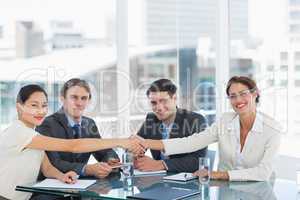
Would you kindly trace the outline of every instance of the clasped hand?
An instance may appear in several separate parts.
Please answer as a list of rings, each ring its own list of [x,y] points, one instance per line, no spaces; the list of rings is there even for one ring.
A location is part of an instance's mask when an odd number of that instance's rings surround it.
[[[136,135],[133,135],[128,138],[130,144],[128,150],[132,152],[133,153],[135,157],[143,156],[145,153],[147,149],[147,145],[146,140]]]

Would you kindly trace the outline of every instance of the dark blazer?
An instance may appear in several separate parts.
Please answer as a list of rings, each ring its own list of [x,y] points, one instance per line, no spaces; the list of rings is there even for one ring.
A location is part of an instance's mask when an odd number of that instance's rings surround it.
[[[72,170],[79,174],[80,174],[82,169],[84,165],[86,165],[92,153],[99,162],[103,161],[103,162],[107,161],[108,156],[118,158],[117,154],[111,149],[107,149],[90,153],[78,153],[78,154],[66,152],[46,152],[48,156],[51,163],[57,168],[63,172],[66,172]],[[58,138],[69,139],[73,139],[74,137],[73,131],[72,127],[68,126],[68,120],[62,108],[59,111],[47,117],[41,125],[36,128],[37,131],[43,135]],[[94,121],[90,118],[82,116],[81,133],[80,138],[101,138],[97,127]]]
[[[172,129],[169,134],[169,138],[180,138],[192,135],[192,134],[201,132],[207,127],[206,120],[202,115],[182,109],[178,108],[176,114],[175,120]],[[178,154],[169,156],[169,159],[165,160],[169,172],[193,172],[198,170],[198,163],[199,157],[205,157],[206,155],[207,148],[206,148],[190,153],[182,154]],[[138,135],[146,139],[162,139],[162,130],[161,126],[162,122],[156,117],[154,113],[149,113],[146,117],[146,119],[142,126],[138,132]],[[151,150],[152,155],[155,160],[160,160],[160,156],[161,152],[156,150]]]

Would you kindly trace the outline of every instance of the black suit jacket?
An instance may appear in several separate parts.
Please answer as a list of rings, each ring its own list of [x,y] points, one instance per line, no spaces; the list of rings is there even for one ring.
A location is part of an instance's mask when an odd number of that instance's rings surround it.
[[[78,154],[66,152],[46,152],[48,156],[51,163],[57,168],[63,172],[66,172],[72,170],[79,174],[80,174],[82,169],[87,163],[92,153],[99,162],[103,161],[103,162],[107,161],[108,156],[118,158],[117,154],[111,149],[107,149],[90,153],[78,153]],[[43,135],[58,138],[69,139],[73,139],[74,137],[73,131],[72,127],[68,126],[68,120],[62,108],[59,111],[47,117],[41,125],[36,128],[37,131]],[[101,138],[97,127],[94,121],[90,118],[82,116],[82,120],[81,129],[81,134],[80,138]]]
[[[207,126],[205,118],[202,115],[182,109],[177,109],[176,116],[172,130],[170,132],[170,138],[180,138],[189,136],[195,133],[198,133],[204,130]],[[206,148],[190,153],[182,154],[178,154],[169,156],[169,159],[165,160],[169,172],[193,172],[198,170],[198,163],[199,157],[205,157],[206,155],[207,148]],[[146,117],[146,119],[142,126],[138,132],[138,135],[146,139],[162,139],[162,130],[161,126],[162,122],[156,117],[154,113],[149,113]],[[156,150],[151,150],[152,155],[155,160],[159,160],[161,152]]]

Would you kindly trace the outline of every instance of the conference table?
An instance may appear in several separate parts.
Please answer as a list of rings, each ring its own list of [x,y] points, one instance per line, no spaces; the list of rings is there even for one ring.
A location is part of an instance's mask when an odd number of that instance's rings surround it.
[[[16,190],[24,192],[43,194],[55,195],[85,200],[108,199],[117,199],[121,200],[134,194],[157,187],[173,187],[187,189],[191,189],[200,191],[200,194],[189,197],[185,199],[193,200],[195,199],[208,200],[266,200],[300,200],[296,182],[283,179],[275,179],[269,182],[239,182],[217,181],[210,181],[209,184],[200,184],[197,178],[186,182],[170,181],[166,181],[162,179],[164,175],[157,175],[136,177],[132,178],[133,184],[129,187],[125,184],[124,179],[120,174],[115,174],[103,179],[98,179],[96,183],[84,190],[68,189],[42,188],[37,188],[33,187],[34,183],[16,186]]]

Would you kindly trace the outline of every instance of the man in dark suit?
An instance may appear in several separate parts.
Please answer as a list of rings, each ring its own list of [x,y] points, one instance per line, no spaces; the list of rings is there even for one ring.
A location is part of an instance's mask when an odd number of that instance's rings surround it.
[[[169,79],[159,79],[151,84],[147,92],[147,96],[150,102],[153,112],[148,114],[145,121],[138,132],[138,136],[147,139],[156,139],[179,138],[188,136],[200,132],[205,129],[207,125],[205,119],[202,115],[182,109],[178,109],[176,102],[176,87]],[[164,169],[170,172],[193,172],[198,170],[198,157],[206,157],[206,148],[196,151],[196,152],[166,156],[161,151],[151,150],[153,159],[147,156],[137,158],[135,165],[136,168],[147,171],[160,170]]]
[[[61,100],[63,104],[62,108],[57,112],[47,117],[42,124],[36,128],[37,131],[44,135],[53,137],[66,139],[83,138],[99,138],[101,137],[94,121],[90,118],[83,116],[83,114],[91,98],[91,91],[87,82],[83,80],[74,78],[65,83],[61,91]],[[94,176],[100,178],[108,176],[112,171],[112,165],[119,162],[117,154],[111,149],[107,149],[91,153],[82,153],[78,154],[63,152],[46,152],[51,162],[55,167],[64,172],[72,170],[81,176]],[[98,162],[94,164],[87,164],[91,154],[95,157]]]

